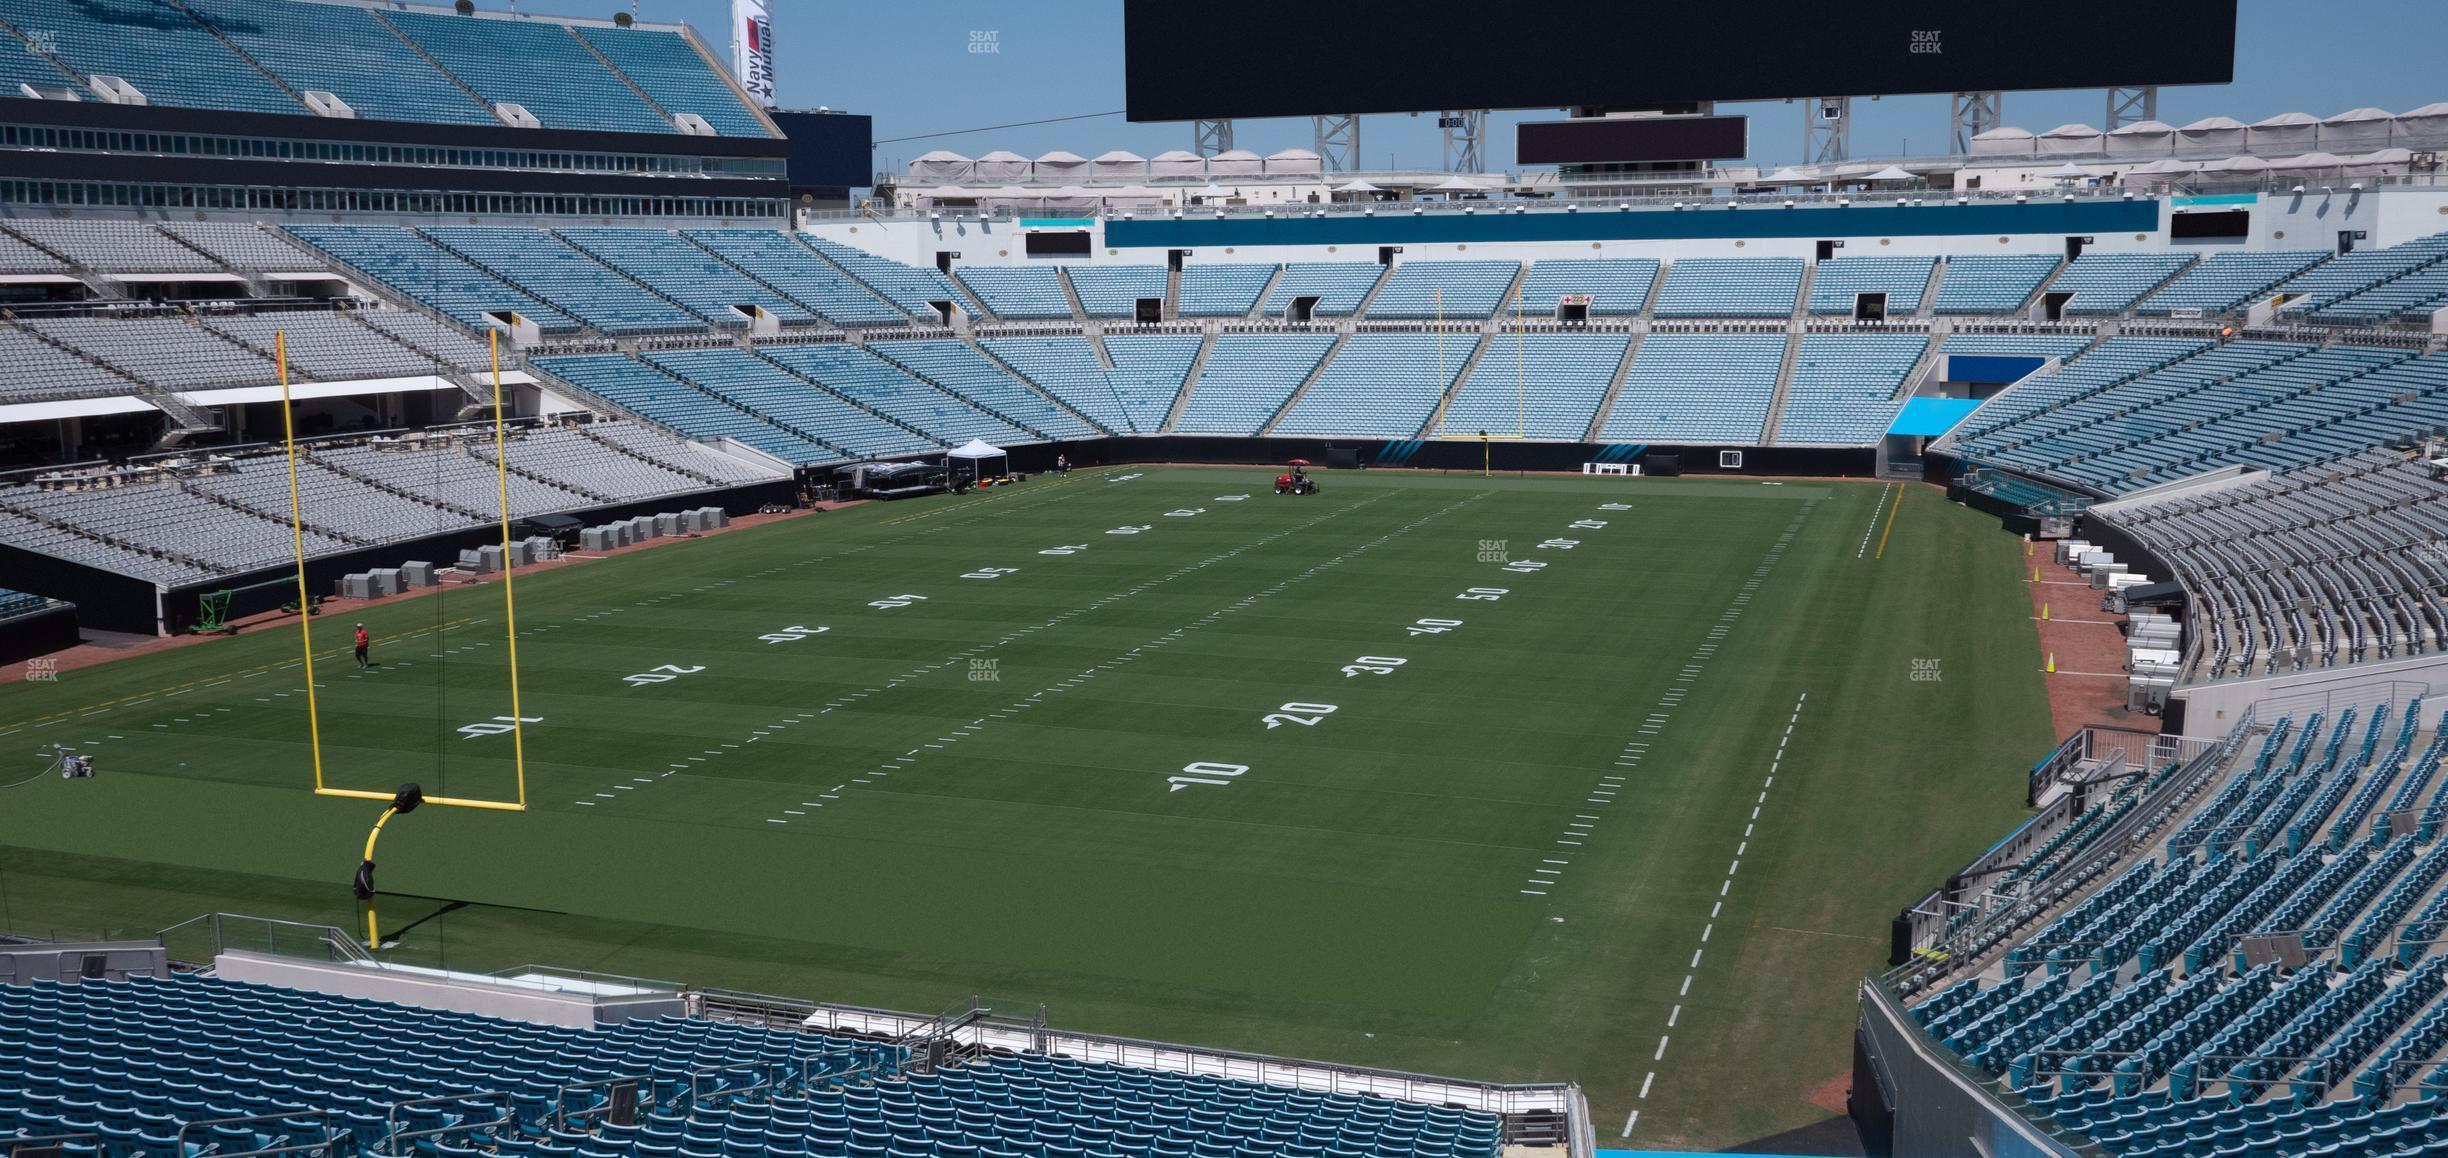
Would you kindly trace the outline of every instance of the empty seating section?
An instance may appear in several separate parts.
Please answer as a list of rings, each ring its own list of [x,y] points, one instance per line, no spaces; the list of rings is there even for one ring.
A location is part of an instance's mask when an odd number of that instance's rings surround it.
[[[2448,302],[2448,262],[2435,263],[2335,302],[2312,312],[2314,320],[2331,323],[2362,323],[2383,322],[2398,318],[2427,323],[2432,313]]]
[[[0,273],[11,274],[64,273],[67,267],[61,259],[26,242],[12,234],[0,232]]]
[[[488,315],[515,313],[549,333],[579,330],[579,322],[404,228],[389,226],[331,226],[298,224],[287,227],[290,233],[343,263],[364,271],[390,288],[481,333],[495,324]]]
[[[647,360],[734,405],[768,419],[801,438],[818,442],[852,458],[883,457],[940,449],[941,441],[912,431],[814,385],[781,364],[738,350],[679,351],[653,355]]]
[[[338,1131],[344,1153],[430,1152],[642,1158],[655,1155],[799,1155],[821,1158],[943,1153],[1038,1158],[1090,1155],[1179,1158],[1265,1153],[1361,1158],[1497,1158],[1503,1137],[1495,1114],[1023,1053],[904,1075],[907,1047],[798,1029],[771,1029],[675,1017],[635,1019],[605,1028],[567,1029],[198,977],[80,984],[0,985],[0,1063],[21,1096],[0,1106],[0,1135],[100,1134],[110,1153],[175,1153],[182,1138],[204,1152],[242,1153]],[[609,1087],[626,1079],[639,1095],[634,1121],[610,1113]],[[482,1108],[452,1107],[443,1098],[480,1091]],[[206,1124],[243,1115],[264,1121]]]
[[[728,438],[757,451],[802,467],[842,461],[841,452],[794,432],[736,402],[701,389],[662,370],[621,354],[539,357],[531,365],[602,399],[690,437],[712,440]]]
[[[1530,316],[1552,316],[1558,299],[1567,295],[1590,295],[1589,311],[1592,316],[1634,316],[1646,309],[1661,263],[1650,258],[1615,258],[1611,259],[1551,259],[1534,262],[1525,276],[1520,294],[1523,311]]]
[[[1934,257],[1875,256],[1831,258],[1818,263],[1809,299],[1809,313],[1853,315],[1859,294],[1884,294],[1884,316],[1908,316],[1918,312],[1936,261]]]
[[[1902,407],[1907,376],[1928,347],[1928,337],[1918,334],[1812,334],[1802,336],[1775,437],[1778,443],[1859,446],[1877,444]]]
[[[2234,310],[2260,298],[2282,282],[2299,275],[2328,256],[2324,251],[2265,251],[2231,250],[2214,253],[2142,302],[2135,310],[2137,314],[2159,316],[2178,310],[2199,310],[2212,316]]]
[[[938,270],[907,265],[810,234],[798,234],[798,239],[875,292],[912,316],[929,321],[937,320],[934,302],[949,302],[962,312],[969,312],[969,299],[953,281]]]
[[[82,79],[63,70],[50,54],[32,50],[33,45],[9,35],[5,42],[0,42],[0,92],[21,96],[20,84],[33,86],[38,90],[73,90],[72,86]]]
[[[1072,311],[1057,269],[1050,266],[970,266],[959,269],[958,277],[990,312],[999,317],[1013,319],[1066,319],[1072,317]]]
[[[1918,995],[1908,1011],[1925,1034],[2021,1097],[2027,1114],[2052,1121],[2065,1144],[2117,1156],[2427,1154],[2448,1138],[2448,1101],[2432,1068],[2448,1033],[2437,999],[2448,982],[2448,956],[2438,955],[2436,887],[2448,866],[2440,793],[2419,791],[2441,751],[2436,735],[2422,748],[2420,698],[2255,714],[2204,787],[2190,796],[2163,794],[2143,820],[2150,848],[2094,891],[2070,891],[2015,913],[2016,934],[1976,956],[1968,976]],[[2343,800],[2374,801],[2420,750],[2398,805],[2414,823],[2395,825]],[[2265,956],[2257,934],[2297,934],[2304,955]]]
[[[224,265],[246,272],[310,272],[322,269],[323,262],[290,242],[270,228],[242,222],[170,222],[161,224],[161,228],[187,245],[202,251]]]
[[[1237,334],[1218,335],[1173,427],[1177,433],[1191,434],[1252,435],[1262,428],[1317,366],[1336,340],[1329,334]]]
[[[422,229],[427,238],[500,278],[608,335],[693,330],[703,328],[708,322],[631,281],[547,233],[534,229],[451,226]]]
[[[490,370],[494,355],[486,339],[479,339],[425,314],[402,310],[367,309],[354,312],[352,316],[364,324],[388,335],[417,351],[432,356],[448,366],[471,372]]]
[[[0,405],[70,398],[122,396],[143,391],[145,385],[93,363],[22,329],[0,327]]]
[[[1601,440],[1614,442],[1759,444],[1787,343],[1785,335],[1656,333],[1643,339],[1601,431]]]
[[[1245,317],[1256,307],[1260,297],[1281,267],[1269,264],[1237,264],[1201,265],[1185,264],[1181,270],[1176,311],[1180,317]]]
[[[1501,309],[1509,311],[1512,307],[1506,296],[1521,270],[1521,263],[1508,261],[1422,261],[1397,264],[1369,308],[1369,317],[1387,319],[1485,318]],[[1540,316],[1552,314],[1552,303]]]
[[[1482,433],[1548,440],[1580,441],[1587,435],[1598,407],[1624,360],[1630,341],[1627,335],[1607,334],[1497,334],[1436,423],[1435,434],[1466,437]]]
[[[1733,317],[1789,317],[1795,310],[1805,263],[1799,258],[1686,258],[1670,264],[1653,313],[1662,318]]]
[[[2281,471],[2416,437],[2448,417],[2448,355],[2411,359],[2402,351],[2344,345],[2320,348],[2299,344],[2237,341],[2112,385],[1982,435],[1964,448],[1978,458],[2101,493],[2121,493],[2232,465],[2254,465]]]
[[[437,360],[343,314],[293,312],[204,319],[208,330],[263,352],[275,351],[276,336],[286,337],[286,352],[292,376],[337,381],[433,374],[445,368]]]
[[[2119,337],[2108,338],[2052,373],[2032,375],[1985,401],[1949,436],[1972,454],[1990,443],[1986,436],[2029,416],[2202,351],[2211,345],[2207,340]]]
[[[20,487],[0,489],[0,508],[131,550],[162,556],[213,574],[230,574],[277,565],[296,556],[289,522],[241,515],[231,508],[168,481],[103,489],[49,491]],[[309,530],[303,538],[310,554],[346,550],[356,544],[327,533]],[[36,549],[9,532],[0,541]]]
[[[1072,265],[1063,270],[1087,318],[1129,318],[1134,316],[1139,299],[1163,299],[1166,293],[1167,273],[1165,267],[1152,265]]]
[[[720,327],[746,327],[751,319],[735,307],[754,306],[772,314],[781,325],[811,324],[819,320],[814,313],[748,277],[719,258],[665,230],[639,228],[583,227],[556,230],[561,240],[644,284]]]
[[[992,355],[1067,405],[1115,433],[1151,433],[1165,422],[1165,409],[1173,405],[1173,392],[1166,392],[1151,419],[1147,405],[1133,412],[1113,370],[1107,370],[1084,338],[1073,338],[988,338],[981,344]],[[1190,348],[1197,351],[1197,338],[1190,338]]]
[[[1285,413],[1270,433],[1286,436],[1414,437],[1430,418],[1480,341],[1479,336],[1403,333],[1363,333],[1352,336],[1307,391]]]
[[[741,484],[772,481],[778,475],[769,467],[760,466],[692,441],[684,441],[662,431],[627,421],[598,421],[574,428],[589,438],[685,476],[716,484]]]
[[[1385,272],[1384,267],[1368,262],[1288,263],[1262,308],[1265,316],[1279,319],[1296,298],[1313,297],[1317,299],[1313,311],[1316,316],[1346,316],[1354,314]]]
[[[2430,266],[2448,256],[2448,234],[2437,234],[2382,249],[2360,250],[2338,256],[2280,284],[2275,291],[2290,298],[2279,307],[2283,311],[2316,313],[2334,304]]]
[[[53,602],[45,597],[7,589],[0,589],[0,622],[50,607]]]
[[[616,449],[573,428],[548,428],[529,431],[503,447],[512,472],[542,477],[562,487],[608,503],[635,502],[704,488],[704,481]],[[468,448],[475,457],[486,462],[496,462],[493,445],[479,441]]]
[[[674,127],[583,45],[566,25],[539,20],[473,18],[427,10],[385,9],[383,17],[472,91],[490,103],[517,103],[548,128],[673,133]]]
[[[779,230],[747,228],[688,231],[685,236],[692,242],[838,326],[905,323],[909,317],[885,303],[849,275]]]
[[[2102,516],[2167,564],[2191,595],[2192,645],[2185,673],[2189,678],[2253,677],[2436,652],[2448,641],[2448,566],[2434,546],[2448,535],[2448,486],[2399,452],[2370,451],[2314,467],[2196,496],[2183,495]]]
[[[691,113],[703,118],[719,135],[727,137],[769,137],[773,135],[693,45],[677,33],[657,30],[579,25],[572,29],[667,114]]]
[[[386,1153],[436,1142],[435,1136],[387,1142],[392,1130],[466,1128],[438,1139],[447,1152],[477,1141],[532,1153],[541,1145],[577,1152],[549,1128],[601,1118],[602,1082],[619,1077],[671,1089],[645,1124],[672,1132],[714,1130],[716,1153],[744,1105],[732,1101],[738,1090],[691,1105],[696,1090],[780,1084],[808,1096],[763,1103],[759,1112],[781,1113],[786,1102],[802,1116],[773,1140],[823,1141],[814,1115],[837,1122],[844,1110],[843,1078],[865,1083],[896,1073],[907,1052],[900,1047],[798,1030],[770,1030],[679,1018],[634,1019],[608,1028],[575,1030],[208,978],[0,986],[0,1059],[19,1095],[0,1110],[0,1134],[103,1133],[116,1153],[177,1154],[182,1127],[218,1119],[260,1115],[265,1121],[190,1131],[188,1145],[218,1152],[249,1152],[334,1129],[343,1137],[335,1152]],[[409,1105],[482,1090],[493,1094],[483,1114],[462,1107]],[[500,1118],[505,1104],[517,1107],[495,1138],[477,1124]],[[631,1126],[616,1153],[634,1155],[643,1133]],[[315,1124],[270,1120],[295,1111]],[[613,1143],[562,1129],[592,1147]],[[765,1125],[758,1126],[755,1152],[764,1154]]]
[[[141,91],[149,104],[301,115],[308,110],[179,8],[154,0],[0,0],[0,17],[22,33],[33,33],[59,63],[87,83],[95,74],[119,76]],[[7,46],[11,52],[25,51],[22,42]]]
[[[2074,259],[2048,288],[2049,294],[2071,293],[2063,309],[2067,315],[2110,315],[2124,312],[2143,296],[2193,262],[2192,255],[2160,252],[2094,252],[2087,252]]]
[[[302,525],[325,535],[367,544],[407,540],[480,526],[483,521],[469,511],[457,510],[414,494],[402,494],[324,465],[309,454],[300,455],[297,462],[298,512]],[[288,463],[285,455],[261,455],[238,460],[231,471],[196,476],[185,483],[188,488],[244,510],[285,530],[291,514]]]
[[[1039,435],[1044,440],[1059,441],[1098,437],[1102,432],[1059,407],[970,346],[958,340],[880,341],[865,348],[978,406]]]
[[[844,345],[829,345],[763,347],[761,354],[847,398],[949,446],[958,446],[974,438],[998,445],[1038,442],[1039,438],[911,376],[873,354]]]
[[[491,113],[369,11],[355,7],[284,2],[280,0],[181,0],[185,7],[219,31],[244,53],[300,93],[318,89],[336,95],[363,119],[482,125],[498,124]]]
[[[108,273],[216,272],[221,268],[209,258],[143,223],[116,221],[11,220],[4,225],[12,233],[84,267]]]
[[[1201,342],[1197,336],[1165,334],[1105,338],[1115,364],[1111,370],[1103,367],[1086,337],[989,338],[981,343],[988,352],[1067,405],[1116,434],[1151,434],[1159,431]]]
[[[2059,256],[2048,254],[1949,255],[1932,311],[1945,315],[1980,314],[2010,314],[2019,311],[2061,262]]]
[[[52,341],[99,358],[112,367],[166,389],[270,384],[277,378],[272,361],[181,318],[136,318],[64,317],[25,319],[21,324]]]
[[[1108,335],[1102,341],[1114,367],[1109,382],[1141,433],[1156,433],[1178,398],[1205,341],[1193,334]]]
[[[498,519],[501,515],[503,481],[493,464],[458,450],[396,450],[377,444],[322,447],[314,450],[311,457],[325,465],[397,491],[415,494],[462,512]],[[577,491],[529,478],[514,470],[506,478],[510,517],[515,519],[600,505]]]
[[[211,580],[220,572],[204,564],[109,540],[63,526],[47,523],[10,508],[6,492],[0,490],[0,543],[59,559],[168,586]]]
[[[2000,333],[1956,333],[1948,336],[1941,345],[1941,353],[1986,356],[2028,355],[2043,358],[2074,359],[2090,346],[2093,339],[2083,335]]]

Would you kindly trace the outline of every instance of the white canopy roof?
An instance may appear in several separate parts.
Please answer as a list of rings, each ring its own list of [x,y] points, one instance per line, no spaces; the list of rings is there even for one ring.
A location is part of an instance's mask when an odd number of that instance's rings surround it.
[[[2170,158],[2161,158],[2127,170],[2129,175],[2141,175],[2196,172],[2199,168],[2198,163]]]
[[[2227,116],[2208,116],[2183,126],[2180,131],[2193,132],[2200,132],[2224,129],[2239,129],[2247,127],[2243,122]]]
[[[2335,154],[2327,152],[2313,152],[2297,156],[2278,160],[2271,163],[2270,167],[2277,169],[2312,169],[2335,168],[2343,165],[2345,161]]]
[[[2058,126],[2039,135],[2044,138],[2062,139],[2071,138],[2096,137],[2102,135],[2102,131],[2094,127],[2078,123],[2069,123]]]
[[[950,457],[966,459],[981,459],[1002,456],[1007,452],[979,439],[974,438],[965,444],[947,452]]]
[[[2109,131],[2109,135],[2118,136],[2165,134],[2175,132],[2175,127],[2164,122],[2155,120],[2144,120],[2125,125]]]
[[[2035,135],[2027,130],[2010,126],[2004,126],[1976,134],[1972,139],[1978,141],[2030,140]]]
[[[1200,156],[1192,151],[1176,149],[1165,151],[1155,155],[1152,159],[1158,161],[1194,161],[1201,160]]]
[[[995,150],[982,155],[974,159],[981,161],[998,162],[1026,162],[1028,158],[1007,150]]]
[[[2251,128],[2264,128],[2319,124],[2319,119],[2300,112],[2289,112],[2274,115],[2252,123]]]
[[[1099,164],[1113,163],[1144,162],[1147,158],[1126,150],[1117,149],[1101,153],[1092,160]]]
[[[1345,192],[1360,193],[1381,191],[1380,187],[1370,183],[1365,180],[1356,179],[1343,185],[1334,187],[1334,192]]]
[[[1439,183],[1429,187],[1432,191],[1453,192],[1485,192],[1487,187],[1458,176],[1453,176]]]
[[[2324,119],[2323,123],[2329,125],[2337,125],[2394,120],[2394,115],[2378,108],[2366,106],[2341,112]]]
[[[1868,175],[1867,180],[1878,181],[1909,180],[1916,179],[1916,175],[1895,165],[1890,165]]]
[[[2411,150],[2403,147],[2392,147],[2357,155],[2348,156],[2344,159],[2348,164],[2363,165],[2405,164],[2412,160],[2413,154]]]
[[[2236,156],[2212,161],[2203,165],[2200,170],[2205,173],[2216,172],[2253,172],[2266,171],[2271,167],[2268,162],[2260,158],[2251,156]]]
[[[2065,162],[2054,168],[2047,171],[2044,175],[2054,178],[2080,178],[2092,175],[2088,171],[2071,162]]]
[[[973,159],[966,156],[950,150],[936,149],[922,154],[915,160],[922,161],[965,161]]]
[[[1035,160],[1041,163],[1074,164],[1083,162],[1087,159],[1077,154],[1061,150],[1056,150],[1038,156]]]
[[[1769,182],[1785,183],[1814,181],[1818,179],[1795,169],[1791,167],[1783,167],[1769,175],[1765,180]]]

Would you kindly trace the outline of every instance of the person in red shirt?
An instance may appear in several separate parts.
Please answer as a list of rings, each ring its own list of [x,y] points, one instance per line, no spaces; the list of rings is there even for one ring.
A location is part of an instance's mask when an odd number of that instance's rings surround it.
[[[368,633],[363,624],[356,624],[354,636],[354,652],[357,666],[361,671],[369,667],[368,654],[370,639]]]

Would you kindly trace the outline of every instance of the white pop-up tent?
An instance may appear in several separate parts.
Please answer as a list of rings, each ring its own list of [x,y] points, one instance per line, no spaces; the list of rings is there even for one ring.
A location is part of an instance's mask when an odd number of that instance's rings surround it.
[[[1005,451],[974,437],[968,443],[947,452],[947,465],[952,483],[957,487],[965,481],[973,485],[983,479],[1008,473],[1008,458]],[[996,467],[990,472],[986,467],[992,461]]]

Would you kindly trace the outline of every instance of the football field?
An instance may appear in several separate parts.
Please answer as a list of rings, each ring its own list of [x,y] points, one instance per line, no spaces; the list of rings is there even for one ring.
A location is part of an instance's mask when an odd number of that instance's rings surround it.
[[[1723,1146],[1825,1117],[1810,1099],[1849,1068],[1853,984],[1885,960],[1887,918],[2016,823],[2027,769],[2052,743],[2019,543],[1928,487],[1747,479],[1599,479],[1331,472],[1317,496],[1273,496],[1270,470],[1141,467],[1049,478],[980,494],[858,507],[525,574],[516,580],[517,710],[501,583],[365,609],[375,665],[360,673],[346,647],[355,613],[312,621],[322,774],[329,786],[503,800],[525,793],[526,812],[430,807],[391,822],[380,844],[381,911],[399,960],[482,970],[533,962],[926,1012],[978,995],[1007,1012],[1046,1003],[1057,1026],[1495,1080],[1580,1080],[1606,1146]],[[72,936],[141,934],[214,910],[360,927],[347,885],[378,802],[317,796],[298,628],[291,623],[0,689],[0,784],[37,771],[54,742],[94,755],[99,777],[0,791],[0,928]]]

